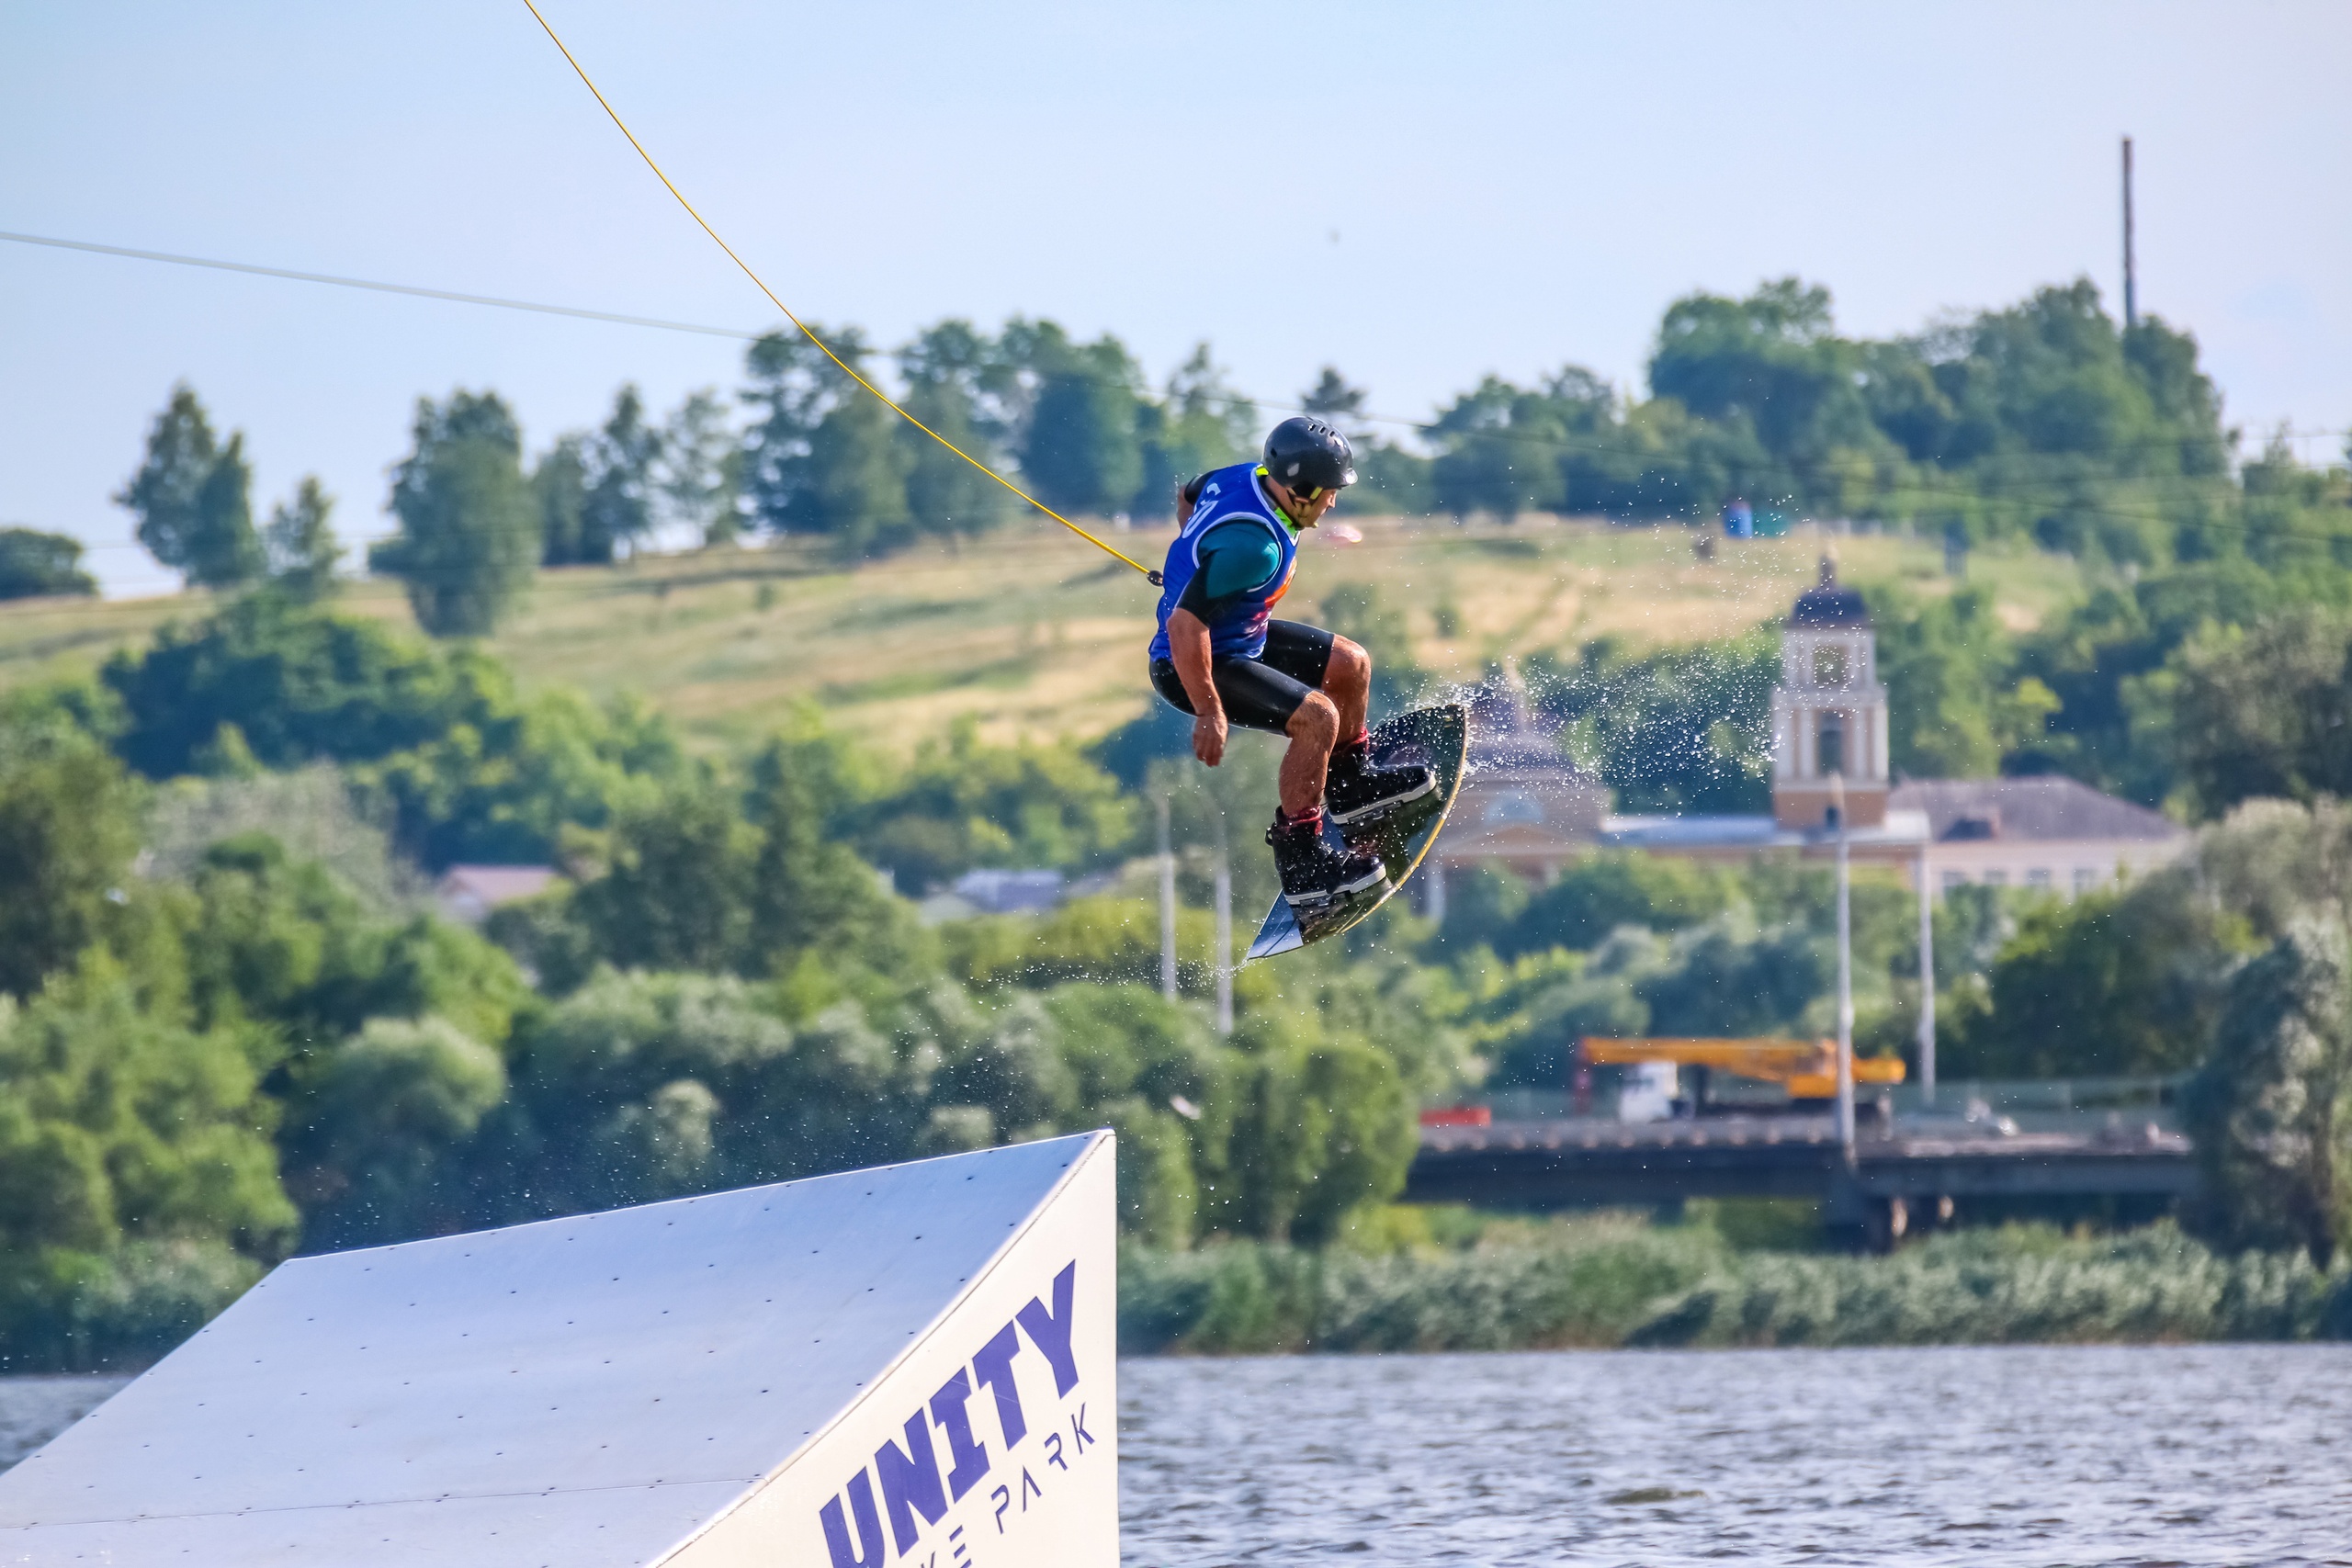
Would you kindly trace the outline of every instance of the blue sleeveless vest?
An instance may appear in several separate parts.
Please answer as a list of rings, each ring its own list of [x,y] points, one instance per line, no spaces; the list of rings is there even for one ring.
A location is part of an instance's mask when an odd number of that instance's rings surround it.
[[[1274,604],[1288,592],[1296,564],[1297,538],[1259,481],[1260,468],[1251,462],[1215,470],[1206,476],[1192,516],[1169,547],[1162,570],[1163,591],[1158,605],[1159,628],[1148,651],[1154,660],[1171,657],[1167,627],[1170,617],[1199,566],[1197,545],[1210,529],[1227,523],[1247,520],[1263,525],[1278,543],[1282,558],[1274,577],[1256,594],[1242,598],[1209,625],[1212,657],[1256,658],[1263,652]]]

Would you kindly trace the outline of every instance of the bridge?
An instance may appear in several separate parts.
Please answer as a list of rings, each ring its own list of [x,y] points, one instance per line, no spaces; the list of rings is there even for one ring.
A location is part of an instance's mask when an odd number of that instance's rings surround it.
[[[1951,1117],[1867,1119],[1849,1170],[1828,1115],[1784,1114],[1724,1115],[1643,1123],[1564,1116],[1495,1120],[1486,1124],[1425,1125],[1403,1200],[1544,1212],[1582,1207],[1664,1205],[1692,1198],[1794,1198],[1823,1201],[1830,1223],[1883,1247],[1906,1232],[1914,1217],[1987,1199],[2117,1198],[2160,1207],[2196,1190],[2198,1172],[2188,1139],[2154,1121],[2110,1115],[2093,1125],[2031,1131]]]

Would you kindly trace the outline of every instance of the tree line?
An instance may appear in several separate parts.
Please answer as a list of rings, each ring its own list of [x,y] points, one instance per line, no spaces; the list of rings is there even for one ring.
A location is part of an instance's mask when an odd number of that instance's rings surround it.
[[[1796,516],[1902,524],[1967,544],[2022,536],[2043,547],[2141,568],[2210,558],[2246,536],[2293,549],[2303,511],[2273,451],[2244,463],[2191,336],[2154,317],[2120,327],[2087,281],[2042,288],[2016,305],[1885,340],[1838,333],[1827,289],[1787,277],[1736,299],[1697,292],[1668,306],[1645,367],[1646,397],[1572,363],[1526,387],[1489,375],[1420,422],[1383,427],[1367,410],[1370,395],[1330,367],[1297,400],[1357,440],[1363,478],[1350,506],[1376,513],[1512,518],[1529,511],[1600,516],[1623,523],[1706,523],[1736,501],[1769,519]],[[487,632],[539,566],[608,562],[657,536],[720,544],[753,536],[813,535],[859,555],[999,527],[1020,504],[989,473],[1010,477],[1058,511],[1163,520],[1175,479],[1254,451],[1261,416],[1201,345],[1157,388],[1115,335],[1080,343],[1055,321],[1015,317],[992,334],[959,319],[931,325],[885,357],[853,326],[816,329],[859,374],[882,378],[887,356],[907,411],[982,465],[978,469],[888,412],[797,333],[753,342],[736,391],[697,390],[660,421],[624,385],[605,422],[526,455],[515,411],[490,390],[421,400],[390,501],[400,532],[369,551],[369,567],[404,581],[423,625],[439,636]],[[335,570],[326,497],[308,484],[256,528],[241,434],[217,437],[193,391],[179,387],[149,434],[146,461],[119,495],[156,558],[209,587]]]
[[[1075,746],[989,747],[961,729],[898,766],[806,721],[732,759],[691,759],[659,715],[558,692],[528,696],[477,646],[429,642],[265,585],[109,661],[97,679],[9,696],[0,709],[0,1352],[25,1367],[153,1350],[289,1249],[357,1245],[1105,1124],[1123,1130],[1125,1226],[1162,1247],[1222,1234],[1314,1243],[1401,1182],[1417,1103],[1457,1080],[1466,1047],[1404,960],[1339,952],[1243,986],[1235,1033],[1212,1028],[1208,916],[1186,912],[1182,997],[1157,993],[1159,922],[1144,886],[1119,883],[1037,923],[1006,916],[926,926],[901,894],[975,864],[1051,864],[1114,872],[1145,847],[1135,795]],[[436,912],[424,878],[460,861],[555,863],[565,874],[548,892],[470,929]],[[1216,807],[1196,791],[1182,807],[1189,824]]]

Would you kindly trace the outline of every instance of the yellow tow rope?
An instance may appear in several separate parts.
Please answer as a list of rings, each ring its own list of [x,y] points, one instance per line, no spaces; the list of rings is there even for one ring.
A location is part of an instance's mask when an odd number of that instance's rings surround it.
[[[1041,502],[926,425],[840,357],[790,310],[686,199],[616,112],[532,1],[523,2],[641,159],[695,221],[812,344],[847,376],[899,416],[1015,496],[1113,557],[1135,569],[1156,585],[1162,580],[1159,575]]]

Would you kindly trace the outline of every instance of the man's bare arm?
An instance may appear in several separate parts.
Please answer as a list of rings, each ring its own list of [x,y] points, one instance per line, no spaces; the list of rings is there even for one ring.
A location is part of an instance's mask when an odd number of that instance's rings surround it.
[[[1180,606],[1169,616],[1168,630],[1172,662],[1196,716],[1192,745],[1197,758],[1206,765],[1216,766],[1221,761],[1228,733],[1227,722],[1211,674],[1211,636],[1206,624],[1190,611]]]

